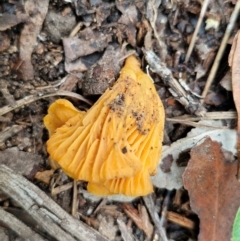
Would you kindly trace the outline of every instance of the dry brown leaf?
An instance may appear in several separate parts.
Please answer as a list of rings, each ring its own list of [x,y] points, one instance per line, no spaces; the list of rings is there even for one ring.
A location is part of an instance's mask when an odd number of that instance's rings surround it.
[[[228,91],[232,91],[232,78],[230,70],[225,74],[225,75],[220,82],[220,85],[225,89]]]
[[[237,142],[238,158],[238,162],[240,162],[240,116],[240,94],[239,96],[240,90],[240,84],[239,80],[240,76],[239,66],[240,60],[240,39],[239,35],[240,31],[238,31],[234,38],[234,39],[231,50],[229,56],[229,65],[231,66],[232,70],[232,84],[233,96],[238,115],[238,121],[237,134],[238,138]],[[240,179],[240,164],[239,166],[238,175],[238,179]]]
[[[49,184],[52,177],[54,173],[54,170],[52,169],[50,170],[40,171],[36,173],[35,178],[36,179],[46,184]]]
[[[1,13],[0,20],[0,31],[4,31],[14,26],[27,20],[27,15],[25,14],[14,15],[14,14],[3,13],[2,15]]]
[[[37,40],[37,37],[40,31],[48,9],[49,0],[44,0],[40,2],[36,0],[27,0],[24,5],[26,13],[29,15],[28,20],[25,24],[22,30],[19,41],[19,54],[21,62],[21,64],[18,70],[19,77],[23,79],[24,80],[28,80],[33,79],[34,75],[33,64],[32,66],[31,60],[31,56]]]
[[[76,60],[80,57],[81,57],[92,54],[93,53],[102,51],[108,44],[111,40],[111,36],[107,35],[96,34],[94,37],[86,40],[78,38],[79,37],[73,37],[63,38],[63,42],[65,54],[66,62],[69,63]]]
[[[108,45],[101,59],[96,63],[89,68],[86,73],[82,84],[82,90],[84,95],[98,95],[103,94],[106,90],[108,88],[112,86],[117,77],[120,70],[120,66],[123,64],[119,61],[115,61],[116,59],[118,60],[122,57],[123,53],[120,50],[120,48],[115,47],[112,45]]]
[[[236,180],[237,162],[227,162],[221,149],[221,145],[217,142],[213,141],[208,137],[202,144],[192,149],[191,154],[191,158],[183,175],[183,180],[184,186],[189,192],[191,206],[193,211],[197,213],[200,219],[200,233],[198,239],[200,241],[204,241],[209,240],[213,241],[226,240],[230,240],[233,220],[239,206],[240,194],[240,183]]]
[[[42,160],[41,161],[41,156],[34,153],[30,153],[22,151],[20,151],[17,147],[13,147],[7,149],[3,151],[1,151],[0,160],[0,165],[4,164],[6,165],[18,173],[23,175],[27,177],[28,178],[33,178],[35,174],[38,170],[39,168],[39,164]]]

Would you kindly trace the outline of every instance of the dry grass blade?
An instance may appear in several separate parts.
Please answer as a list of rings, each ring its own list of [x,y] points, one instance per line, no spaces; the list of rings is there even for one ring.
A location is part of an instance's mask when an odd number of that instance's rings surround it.
[[[237,117],[237,113],[234,111],[230,111],[224,112],[224,111],[222,112],[209,112],[203,117],[194,117],[190,115],[186,115],[170,118],[166,118],[166,121],[174,123],[180,123],[180,124],[192,126],[197,127],[210,127],[218,129],[225,129],[228,127],[218,127],[204,124],[198,123],[197,122],[197,121],[206,120],[219,120],[236,119]]]
[[[72,209],[72,215],[73,217],[77,217],[78,201],[78,197],[77,193],[78,195],[77,188],[77,181],[74,180],[73,183],[73,194]]]
[[[17,101],[15,106],[5,106],[1,108],[0,109],[0,116],[5,114],[13,110],[23,106],[31,103],[40,99],[43,99],[48,97],[57,96],[66,96],[75,98],[85,102],[86,103],[90,105],[92,105],[92,103],[88,100],[82,96],[78,94],[72,92],[66,91],[56,91],[56,92],[44,94],[39,93],[36,95],[31,95]]]
[[[219,64],[222,58],[226,45],[233,28],[234,28],[235,23],[239,14],[240,8],[240,1],[237,1],[236,5],[230,19],[229,23],[227,27],[223,38],[219,49],[210,72],[204,89],[202,95],[203,98],[205,98],[212,83],[214,79],[219,66]]]
[[[209,4],[210,0],[205,0],[203,4],[202,5],[202,6],[199,18],[193,35],[191,41],[191,42],[186,55],[185,62],[186,63],[188,62],[190,57],[195,43],[197,39],[197,35],[199,31],[201,25],[206,11]]]

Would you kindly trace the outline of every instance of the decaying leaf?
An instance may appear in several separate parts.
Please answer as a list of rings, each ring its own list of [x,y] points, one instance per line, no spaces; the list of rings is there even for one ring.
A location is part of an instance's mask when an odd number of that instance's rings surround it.
[[[112,86],[114,82],[115,81],[120,69],[120,63],[118,60],[122,57],[122,53],[119,48],[117,48],[112,45],[108,45],[101,59],[95,64],[88,69],[85,75],[85,77],[82,84],[82,90],[84,95],[98,95],[103,94],[106,90],[108,88]]]
[[[232,72],[228,71],[220,82],[220,85],[228,91],[232,91],[232,78],[231,73]]]
[[[191,206],[193,211],[197,213],[200,219],[200,233],[198,239],[200,241],[210,240],[214,241],[225,240],[230,240],[232,227],[235,215],[239,206],[240,194],[240,184],[237,180],[236,176],[237,172],[237,162],[227,162],[224,156],[219,143],[207,138],[202,144],[192,149],[191,154],[191,158],[183,175],[183,180],[184,186],[189,192]]]
[[[61,14],[63,13],[55,10],[49,10],[46,17],[44,24],[44,29],[46,32],[50,40],[55,43],[60,43],[61,39],[68,36],[76,24],[76,18],[72,11],[68,11],[70,12],[67,14]]]
[[[48,185],[49,185],[51,179],[54,173],[54,170],[52,169],[50,170],[40,171],[36,173],[37,174],[33,177],[36,179]]]
[[[22,151],[21,151],[16,147],[11,147],[13,148],[9,148],[6,150],[1,152],[0,159],[0,164],[4,164],[6,165],[18,173],[23,175],[29,178],[33,178],[36,173],[39,169],[39,164],[41,161],[41,156],[34,153],[30,153]]]
[[[118,21],[119,25],[118,24],[121,34],[122,35],[126,34],[128,43],[132,45],[132,46],[136,46],[136,34],[137,32],[136,25],[139,20],[138,19],[138,13],[137,9],[135,5],[128,2],[124,3],[118,2],[117,7],[122,13],[122,15]]]
[[[21,14],[17,15],[5,13],[3,13],[2,15],[1,13],[0,20],[0,31],[3,31],[8,29],[22,22],[26,21],[28,16],[26,15],[28,14]]]
[[[97,195],[122,194],[129,196],[143,196],[153,192],[153,187],[149,176],[155,174],[156,168],[161,152],[161,142],[163,137],[164,117],[164,109],[157,93],[151,79],[140,68],[140,63],[134,56],[130,56],[121,71],[121,75],[114,86],[106,91],[96,103],[87,111],[85,115],[81,113],[74,114],[69,112],[68,121],[62,123],[61,127],[57,128],[50,138],[47,143],[47,148],[51,158],[59,163],[62,169],[70,176],[75,179],[88,181],[88,190]],[[58,115],[52,112],[59,112],[59,117],[64,114],[60,108],[54,108],[50,107],[49,114],[45,117],[44,122],[47,128],[49,128],[49,115]],[[64,118],[60,117],[59,122],[61,123]]]
[[[91,54],[95,52],[101,51],[107,46],[109,41],[111,40],[110,36],[106,35],[96,34],[93,39],[81,39],[77,37],[73,37],[65,38],[63,39],[63,43],[65,52],[66,62],[70,63],[69,62],[77,60],[80,57],[85,56]]]
[[[22,29],[19,41],[19,55],[20,59],[22,62],[18,70],[19,77],[25,80],[33,79],[34,75],[33,64],[32,66],[31,60],[31,56],[36,43],[37,37],[42,27],[43,22],[47,13],[48,8],[49,0],[44,0],[40,2],[35,0],[28,0],[26,1],[25,2],[25,10],[29,17],[27,22]]]
[[[216,128],[204,127],[199,127],[192,129],[192,131],[188,133],[187,137],[180,139],[172,144],[171,146],[163,146],[162,157],[162,162],[170,154],[173,158],[172,166],[170,168],[170,172],[164,173],[159,165],[158,172],[152,179],[153,184],[157,187],[160,188],[174,189],[178,189],[182,187],[182,175],[184,171],[185,167],[178,167],[176,161],[181,153],[187,150],[192,149],[195,145],[199,144],[203,141],[208,137],[212,139],[222,143],[222,147],[226,150],[230,151],[231,153],[236,154],[236,139],[237,139],[235,130],[225,129],[220,129],[222,125],[221,121],[216,121],[210,120],[212,121],[202,121],[198,123],[209,125],[217,127]]]
[[[239,66],[240,58],[240,39],[239,34],[240,36],[240,31],[238,31],[234,39],[233,45],[232,46],[231,51],[229,55],[229,65],[231,66],[232,70],[232,84],[233,96],[235,104],[236,109],[238,114],[238,125],[237,130],[238,138],[237,142],[238,156],[238,161],[240,162],[240,116],[240,94],[239,96],[240,90],[240,84],[239,80],[240,76]],[[238,177],[240,180],[240,169],[238,172]]]

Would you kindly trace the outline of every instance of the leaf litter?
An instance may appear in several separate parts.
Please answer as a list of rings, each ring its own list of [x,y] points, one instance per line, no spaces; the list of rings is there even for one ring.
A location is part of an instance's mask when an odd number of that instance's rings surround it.
[[[203,206],[200,211],[196,193],[189,189],[189,196],[183,188],[182,174],[186,169],[191,179],[185,186],[194,183],[194,176],[186,167],[189,157],[183,155],[201,147],[210,138],[220,143],[224,150],[220,151],[229,165],[235,165],[237,131],[234,130],[236,123],[227,120],[236,118],[232,97],[232,88],[236,109],[239,107],[237,87],[231,88],[231,78],[235,84],[238,47],[234,53],[231,73],[222,55],[227,42],[234,45],[233,37],[238,28],[238,24],[234,24],[238,13],[239,1],[223,2],[205,1],[201,3],[197,1],[113,1],[109,2],[100,0],[78,1],[46,1],[40,5],[35,1],[16,2],[7,0],[0,7],[2,20],[0,26],[0,65],[0,76],[4,85],[1,91],[1,130],[2,136],[1,151],[10,150],[9,155],[23,157],[17,159],[16,166],[22,165],[30,152],[31,165],[37,164],[39,171],[34,182],[47,192],[54,178],[57,193],[52,196],[66,211],[75,210],[74,215],[99,231],[110,239],[117,240],[147,239],[162,240],[197,240],[198,228],[198,220],[193,211],[198,214],[200,221],[199,238],[209,239],[201,225],[205,227],[208,223],[205,218],[206,205],[215,205],[215,198],[210,204],[202,201]],[[86,183],[77,183],[73,190],[75,198],[71,198],[72,181],[58,171],[49,170],[51,161],[47,156],[45,144],[47,138],[41,122],[49,104],[53,102],[60,96],[65,96],[82,110],[87,110],[106,89],[112,86],[117,78],[125,56],[129,55],[128,49],[139,54],[143,68],[148,62],[150,74],[166,109],[167,120],[163,152],[157,175],[152,180],[156,188],[153,194],[142,199],[128,199],[124,196],[108,196],[104,202],[100,202],[101,198],[92,197],[86,190]],[[121,202],[130,202],[133,206],[132,215],[126,216],[121,206]],[[232,228],[229,221],[228,229],[224,227],[221,231],[225,234]],[[203,119],[221,119],[221,121],[202,122]],[[106,208],[98,213],[93,211],[102,205]],[[208,226],[217,227],[218,222],[210,221]],[[4,163],[14,169],[12,165],[6,162],[7,156],[3,155]],[[149,212],[151,220],[144,213],[145,205]],[[112,212],[105,212],[111,205],[115,207]],[[146,231],[152,224],[155,228],[153,232]],[[9,201],[5,195],[3,205],[8,205]],[[227,214],[232,223],[235,214]],[[147,58],[152,51],[157,58]],[[10,152],[15,145],[18,151]],[[116,214],[121,211],[122,217]],[[196,126],[193,130],[188,126]],[[199,189],[204,182],[198,184]]]
[[[190,197],[190,203],[192,208],[198,215],[201,221],[200,224],[200,232],[198,238],[199,241],[206,240],[231,240],[231,232],[235,215],[239,207],[240,191],[239,193],[240,185],[236,177],[237,171],[237,161],[229,162],[225,157],[220,143],[211,140],[211,138],[207,138],[203,143],[191,150],[191,158],[187,167],[183,175],[183,179],[184,187],[188,190]]]

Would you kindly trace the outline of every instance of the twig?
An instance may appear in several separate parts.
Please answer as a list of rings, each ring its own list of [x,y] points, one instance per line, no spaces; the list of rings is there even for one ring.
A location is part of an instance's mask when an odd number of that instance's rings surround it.
[[[168,209],[170,202],[170,196],[172,191],[169,191],[168,189],[167,194],[165,198],[163,203],[163,207],[162,209],[160,223],[162,227],[166,227],[167,221],[167,217]]]
[[[200,123],[196,123],[196,121],[205,120],[217,120],[236,119],[237,117],[237,115],[235,111],[228,111],[224,112],[224,111],[222,112],[207,112],[205,116],[203,117],[194,117],[190,115],[186,115],[175,117],[170,118],[166,118],[166,121],[174,123],[178,123],[191,126],[198,127],[209,127],[219,129],[225,129],[229,127],[217,127]]]
[[[73,182],[73,194],[72,209],[72,215],[73,217],[77,217],[78,200],[77,191],[77,182],[75,179]]]
[[[211,125],[199,123],[191,121],[180,119],[174,118],[176,119],[166,118],[166,121],[174,123],[176,123],[189,126],[198,127],[206,127],[216,129],[227,129],[229,128],[225,126],[223,127],[218,127]]]
[[[121,232],[122,239],[125,241],[135,241],[135,240],[131,232],[129,232],[127,225],[122,220],[118,218],[117,221],[119,228]]]
[[[204,89],[202,95],[203,98],[205,98],[214,79],[219,66],[219,64],[221,60],[228,40],[232,30],[234,27],[236,21],[239,14],[240,8],[240,1],[238,0],[236,4],[233,12],[230,18],[229,23],[227,27],[223,38],[221,44],[214,62],[210,72]],[[204,99],[203,100],[204,102]]]
[[[147,8],[150,8],[152,10],[153,16],[148,16],[148,18],[149,20],[154,33],[155,38],[156,38],[160,48],[159,47],[160,55],[161,59],[165,60],[167,53],[167,47],[165,43],[162,39],[164,39],[164,31],[160,31],[162,32],[159,34],[156,28],[156,22],[158,15],[158,8],[161,2],[162,1],[158,1],[157,5],[155,7],[155,0],[149,0],[148,3]],[[160,35],[161,33],[161,37]]]
[[[70,182],[64,185],[59,186],[55,188],[52,188],[51,193],[52,196],[54,196],[64,191],[71,189],[73,186],[73,182]]]
[[[1,108],[0,109],[0,115],[3,115],[13,110],[23,106],[31,103],[40,99],[41,99],[54,96],[66,96],[75,98],[85,102],[86,103],[90,105],[92,105],[92,103],[88,100],[82,96],[72,92],[68,91],[62,91],[61,90],[51,93],[43,94],[45,93],[39,93],[35,95],[31,95],[24,98],[20,100],[16,101],[16,105],[14,106],[5,106]]]
[[[204,116],[205,114],[205,110],[202,106],[199,100],[199,99],[190,92],[187,92],[178,82],[173,76],[171,71],[166,66],[164,62],[151,50],[145,50],[143,49],[144,54],[147,61],[150,66],[152,71],[158,74],[165,83],[166,84],[170,87],[169,90],[177,101],[179,101],[189,112],[194,114],[197,116]]]
[[[39,241],[45,241],[45,239],[40,236],[40,235],[36,233],[29,227],[19,220],[13,215],[7,212],[3,209],[0,206],[0,219],[1,223],[7,226],[7,227],[15,232],[21,237],[25,240],[34,241],[38,240]]]
[[[204,0],[204,2],[203,2],[199,18],[194,32],[186,55],[185,62],[186,63],[188,62],[192,52],[194,46],[197,39],[197,35],[199,31],[199,29],[201,25],[206,11],[210,0]]]
[[[69,35],[69,37],[74,37],[77,33],[82,27],[83,26],[83,22],[79,21],[81,22],[78,22],[76,26],[74,27]]]
[[[195,224],[194,223],[191,219],[189,219],[186,217],[177,213],[171,211],[167,211],[167,217],[168,221],[172,222],[188,229],[194,229]]]
[[[95,230],[91,228],[85,224],[77,220],[70,215],[61,208],[55,202],[36,186],[20,175],[14,173],[11,169],[4,165],[0,165],[0,190],[2,191],[15,201],[20,206],[29,213],[34,220],[42,227],[42,229],[57,240],[60,241],[74,241],[78,240],[87,241],[106,241],[108,240]]]
[[[193,121],[206,120],[210,120],[219,119],[217,120],[224,119],[235,119],[237,118],[237,114],[236,111],[222,111],[218,112],[207,112],[204,117],[195,117],[191,115],[184,115],[176,117],[169,118],[168,117],[169,121],[173,120],[173,123],[175,119],[184,120]]]
[[[155,209],[154,210],[154,205],[151,194],[147,196],[143,197],[144,202],[148,210],[154,224],[161,238],[160,241],[168,241],[168,238],[167,238],[165,229],[163,228],[158,215]]]

